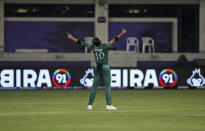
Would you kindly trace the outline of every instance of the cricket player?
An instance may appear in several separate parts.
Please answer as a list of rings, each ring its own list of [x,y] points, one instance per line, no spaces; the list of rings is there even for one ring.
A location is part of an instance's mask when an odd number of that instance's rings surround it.
[[[109,110],[116,110],[117,108],[112,105],[111,100],[111,82],[110,67],[108,63],[108,57],[109,51],[108,51],[111,46],[117,41],[126,33],[126,29],[123,28],[120,34],[118,35],[107,44],[105,44],[101,43],[101,39],[97,37],[94,37],[92,41],[92,44],[83,42],[74,37],[69,33],[67,33],[67,35],[68,39],[72,40],[77,43],[88,48],[89,49],[93,51],[93,54],[95,58],[96,65],[94,77],[94,81],[90,92],[90,96],[88,105],[87,109],[92,110],[92,105],[94,101],[96,94],[97,89],[100,83],[101,77],[104,79],[105,88],[106,92],[106,103],[107,101],[106,109]]]

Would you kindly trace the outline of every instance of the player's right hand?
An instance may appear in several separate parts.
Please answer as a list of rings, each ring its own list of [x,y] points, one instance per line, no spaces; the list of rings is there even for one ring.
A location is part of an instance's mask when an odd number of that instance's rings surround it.
[[[68,39],[72,39],[72,35],[69,33],[67,33],[67,35]]]

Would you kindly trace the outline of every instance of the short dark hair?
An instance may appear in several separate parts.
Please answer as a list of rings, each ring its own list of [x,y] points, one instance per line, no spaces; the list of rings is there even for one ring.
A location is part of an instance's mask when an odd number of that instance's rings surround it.
[[[101,44],[101,40],[97,37],[94,37],[92,41],[93,44],[98,46],[99,45]]]

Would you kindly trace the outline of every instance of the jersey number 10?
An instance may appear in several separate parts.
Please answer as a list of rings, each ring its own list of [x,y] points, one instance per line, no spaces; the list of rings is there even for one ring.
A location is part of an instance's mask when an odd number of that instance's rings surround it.
[[[98,60],[102,60],[104,57],[105,56],[103,52],[99,51],[100,52],[96,52],[95,55],[97,59]]]

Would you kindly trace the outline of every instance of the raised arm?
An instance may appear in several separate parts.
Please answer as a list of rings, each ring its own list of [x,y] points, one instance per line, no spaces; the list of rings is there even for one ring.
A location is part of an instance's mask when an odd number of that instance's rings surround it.
[[[82,46],[84,46],[88,48],[89,49],[91,49],[91,45],[82,41],[81,41],[74,37],[69,33],[67,33],[67,35],[68,39],[72,40],[77,43],[81,45]]]
[[[79,40],[71,35],[72,34],[68,33],[67,34],[68,39],[72,40],[77,43]]]
[[[126,34],[126,29],[123,28],[120,34],[118,35],[110,41],[110,46],[111,46],[118,40],[125,34]]]

